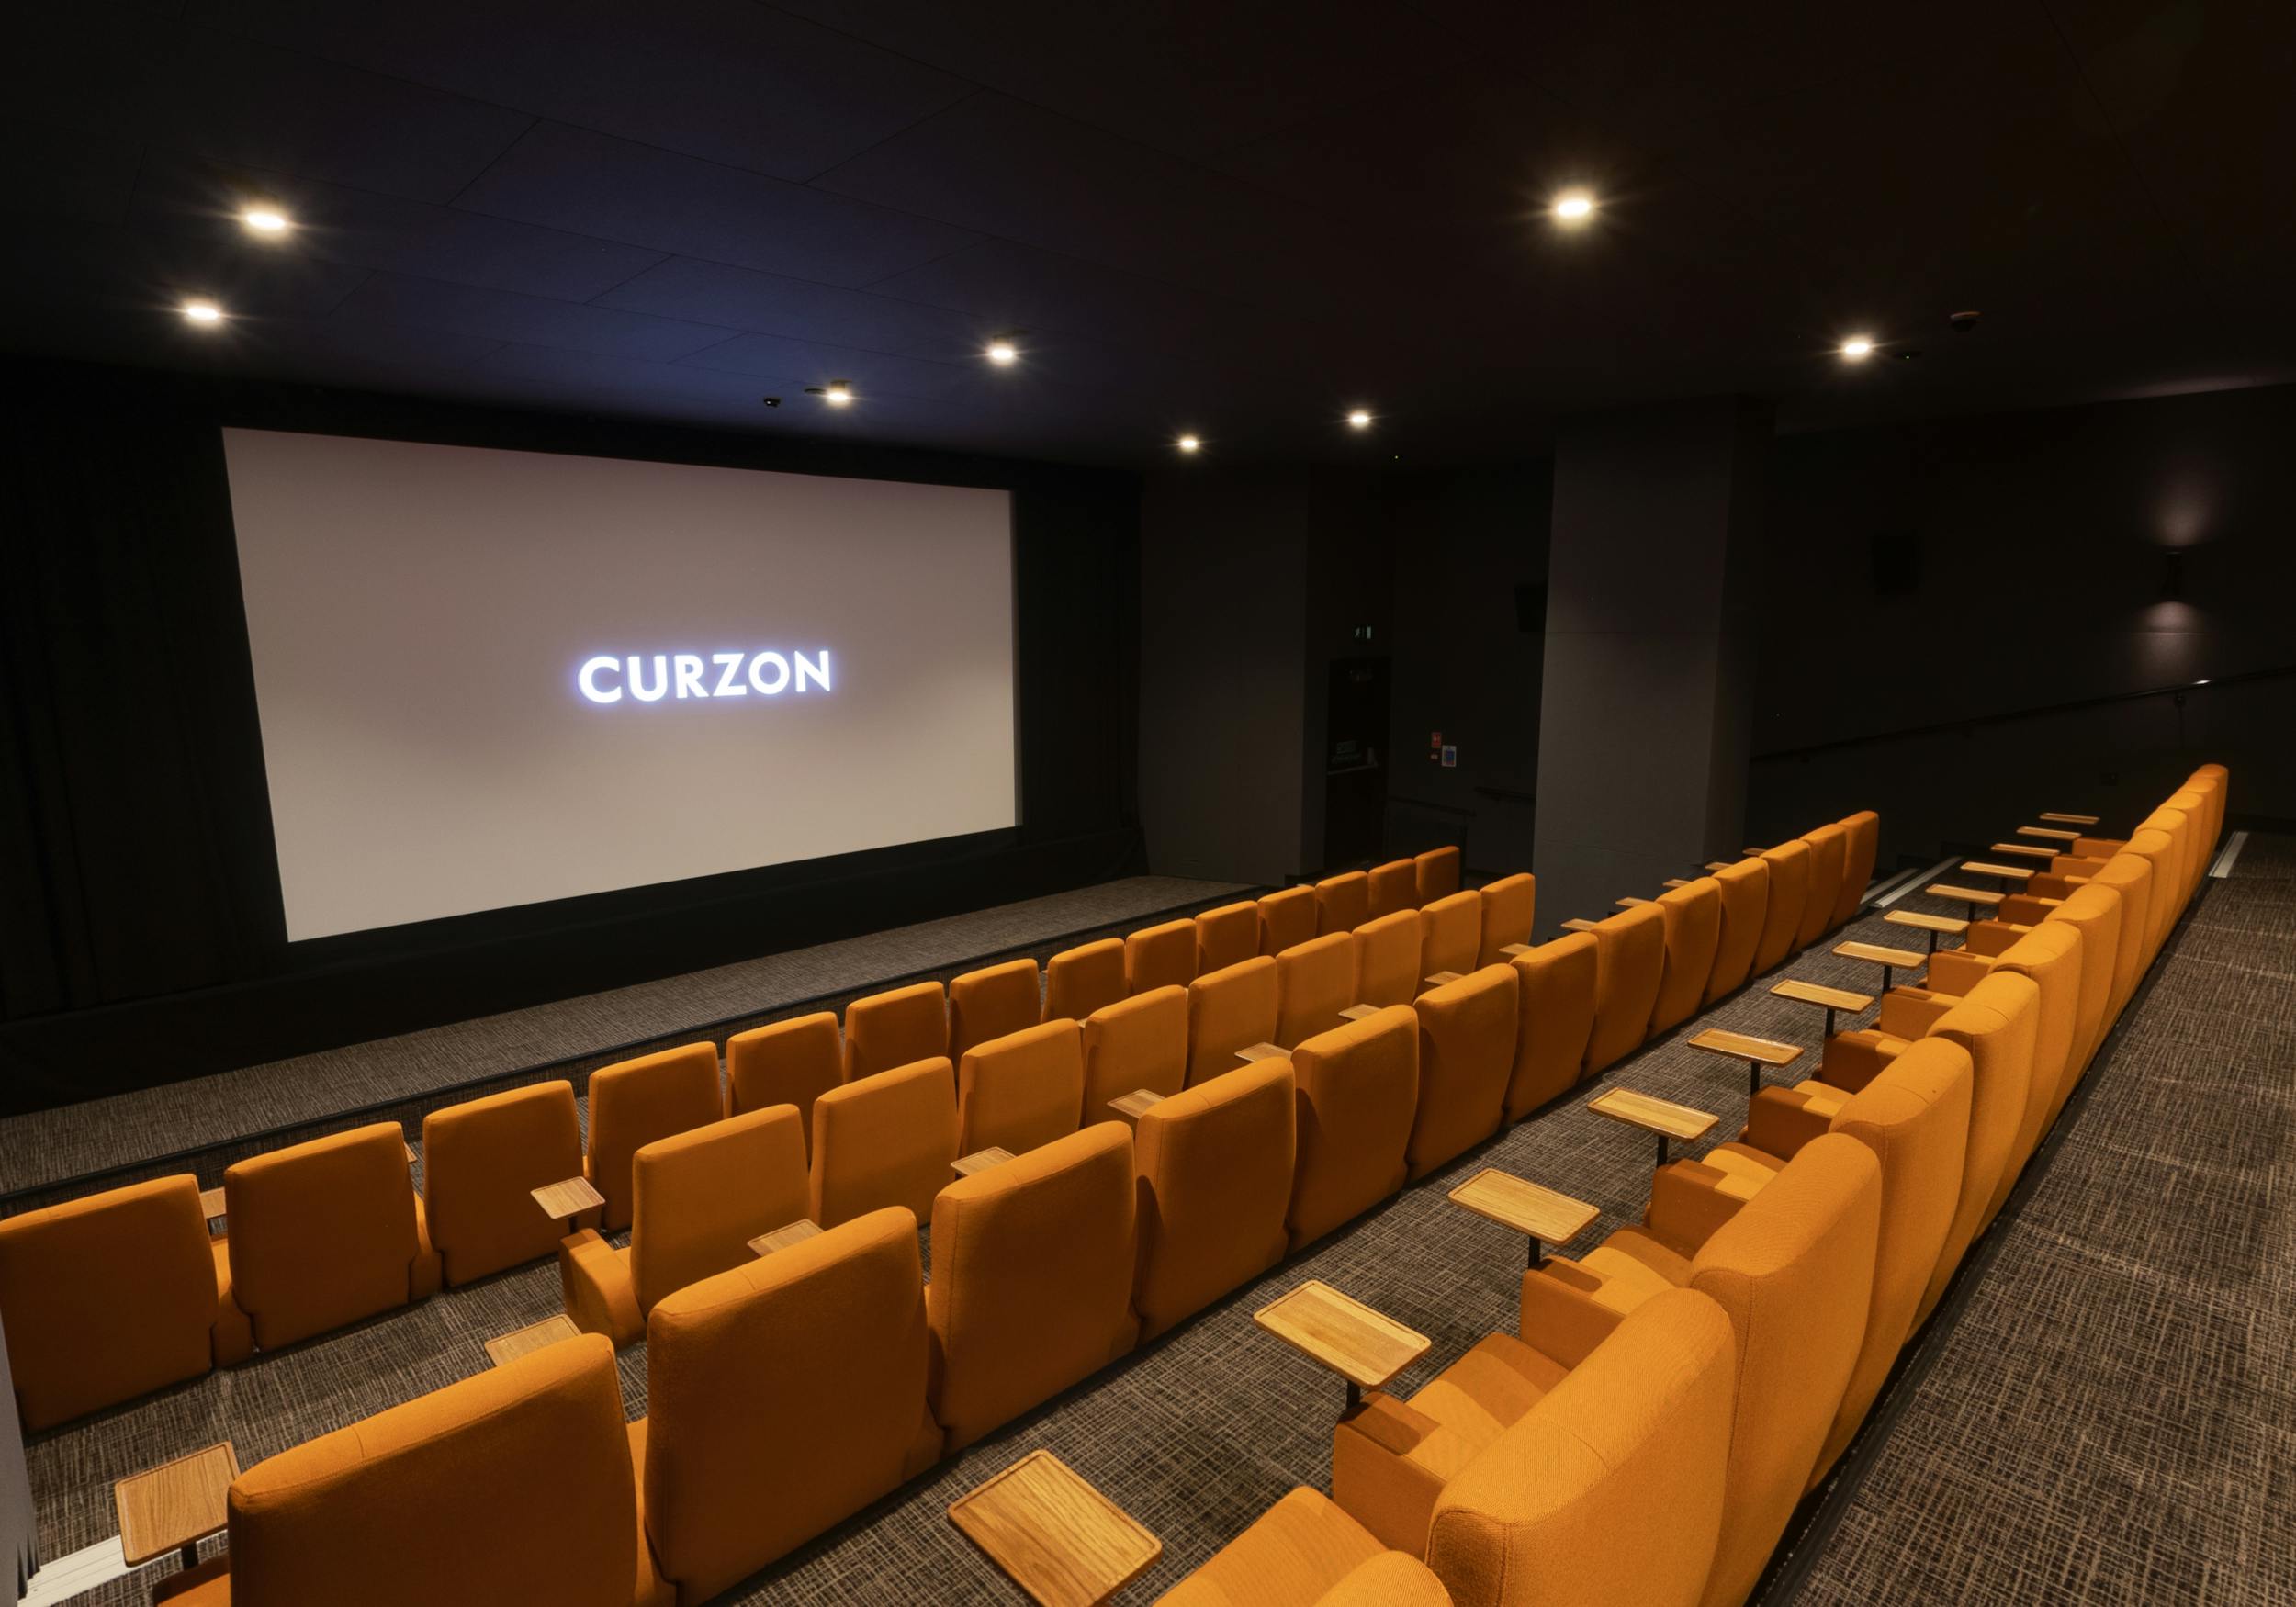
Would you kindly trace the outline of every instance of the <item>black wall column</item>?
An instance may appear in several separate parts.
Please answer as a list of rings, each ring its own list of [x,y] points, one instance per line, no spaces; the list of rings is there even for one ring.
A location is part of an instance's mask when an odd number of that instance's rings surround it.
[[[1718,399],[1583,416],[1564,422],[1556,456],[1537,780],[1536,856],[1542,931],[1570,916],[1601,917],[1620,895],[1655,896],[1664,880],[1741,847],[1753,686],[1754,638],[1750,607],[1772,422],[1767,406],[1741,399]]]

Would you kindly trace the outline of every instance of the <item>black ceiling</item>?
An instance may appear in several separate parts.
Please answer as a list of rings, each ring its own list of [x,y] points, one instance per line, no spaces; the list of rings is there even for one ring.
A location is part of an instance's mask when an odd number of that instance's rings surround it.
[[[2294,378],[2296,7],[2263,0],[1941,0],[1885,6],[1857,0],[192,0],[17,7],[9,19],[0,145],[10,225],[0,264],[0,348],[532,407],[1121,464],[1161,462],[1183,428],[1227,460],[1352,453],[1417,462],[1537,449],[1562,411],[1723,390],[1773,396],[1790,428]],[[231,220],[246,196],[282,201],[299,225],[283,244],[260,244]],[[1605,199],[1591,228],[1566,235],[1538,213],[1556,188],[1577,182]],[[186,294],[213,296],[233,317],[203,334],[173,312]],[[1890,343],[1855,368],[1830,354],[1855,330]],[[982,343],[1019,330],[1022,364],[991,369]],[[803,392],[850,378],[861,399],[837,413]],[[1338,415],[1360,402],[1381,414],[1371,437],[1349,437]],[[1949,333],[1947,313],[1983,309],[1978,333]]]

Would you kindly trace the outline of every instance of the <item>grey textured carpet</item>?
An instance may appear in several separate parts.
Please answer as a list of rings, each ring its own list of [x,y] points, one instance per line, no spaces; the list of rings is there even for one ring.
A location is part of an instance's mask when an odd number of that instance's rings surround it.
[[[1793,1601],[1808,1607],[1893,1602],[2290,1603],[2296,1589],[2296,839],[2252,836],[2230,879],[2213,883],[2156,965],[2149,995],[2127,1014],[2110,1059],[2094,1069],[2024,1199],[1995,1228],[1986,1265],[1862,1478]]]
[[[1236,884],[1164,877],[1135,877],[672,977],[0,1121],[0,1194],[29,1189],[97,1171],[211,1147],[219,1152],[190,1166],[208,1185],[239,1155],[330,1130],[323,1126],[246,1146],[238,1141],[302,1123],[325,1123],[339,1112],[394,1101],[407,1101],[411,1135],[418,1129],[426,1094],[477,1079],[577,1075],[630,1055],[759,1025],[826,995],[849,997],[901,979],[954,972],[987,959],[1036,951],[1132,927],[1156,912],[1213,904],[1241,892]]]
[[[2136,1012],[2177,1047],[2133,1066],[2126,1051],[2091,1074],[2113,1084],[2077,1118],[2099,1162],[2073,1189],[2098,1228],[2104,1253],[2055,1274],[2008,1264],[1982,1292],[1999,1312],[1975,1321],[1967,1386],[1937,1417],[1908,1413],[1914,1446],[1896,1473],[1894,1442],[1839,1543],[1843,1574],[1820,1576],[1829,1602],[2013,1600],[2024,1576],[2066,1553],[2049,1521],[2110,1548],[2057,1598],[2193,1599],[2209,1591],[2160,1585],[2212,1577],[2162,1568],[2162,1513],[2170,1504],[2192,1523],[2178,1545],[2261,1581],[2284,1538],[2258,1523],[2264,1502],[2287,1500],[2287,1216],[2268,1229],[2256,1126],[2285,1124],[2288,1099],[2195,1107],[2178,1095],[2224,1090],[2229,1053],[2195,1051],[2212,1034],[2245,1033],[2258,1058],[2276,1030],[2283,1084],[2296,1004],[2288,995],[2287,950],[2237,990],[2212,984],[2188,950],[2217,936],[2241,966],[2260,964],[2243,933],[2259,921],[2296,927],[2296,887],[2264,873],[2290,858],[2250,843],[2239,910],[2213,904],[2179,942],[2170,974]],[[1513,1327],[1522,1240],[1445,1200],[1458,1180],[1492,1163],[1602,1204],[1604,1213],[1580,1248],[1638,1217],[1649,1187],[1649,1140],[1582,1108],[1603,1086],[1626,1084],[1717,1112],[1726,1137],[1744,1113],[1745,1067],[1685,1047],[1696,1029],[1716,1025],[1815,1046],[1822,1015],[1766,994],[1784,975],[1870,990],[1875,969],[1828,954],[1823,944],[1109,1370],[973,1447],[726,1596],[739,1602],[1017,1602],[1021,1597],[946,1521],[947,1503],[1033,1447],[1049,1446],[1162,1537],[1164,1559],[1123,1601],[1153,1600],[1295,1484],[1328,1486],[1330,1433],[1342,1385],[1253,1326],[1251,1311],[1306,1277],[1324,1278],[1432,1336],[1432,1353],[1398,1383],[1409,1391],[1491,1331]],[[112,1534],[111,1479],[226,1436],[245,1464],[485,1366],[482,1341],[557,1309],[555,1270],[533,1266],[44,1437],[30,1449],[45,1554],[57,1556]],[[2229,1184],[2177,1186],[2182,1208],[2143,1219],[2129,1184],[2144,1156],[2245,1180],[2251,1193],[2194,1209]],[[2154,1502],[2147,1513],[2062,1481],[2080,1459]],[[2087,1386],[2062,1337],[2094,1331],[2088,1348],[2112,1356],[2109,1385]],[[627,1410],[644,1411],[644,1347],[622,1358]],[[2260,1268],[2237,1300],[2205,1290],[2234,1265]],[[120,1606],[147,1599],[148,1584],[129,1579],[85,1598]],[[1842,935],[1901,943],[1905,934],[1873,916]],[[2242,1491],[2195,1473],[2237,1462],[2252,1478]],[[2062,1229],[2018,1223],[2011,1231],[2054,1242]]]

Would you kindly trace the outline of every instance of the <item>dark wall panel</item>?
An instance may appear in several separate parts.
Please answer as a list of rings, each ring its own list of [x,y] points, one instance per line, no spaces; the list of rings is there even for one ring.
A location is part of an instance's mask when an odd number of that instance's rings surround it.
[[[1133,477],[1001,460],[699,433],[580,417],[496,413],[366,395],[205,384],[114,371],[20,363],[7,369],[13,399],[0,439],[0,513],[7,544],[7,580],[0,594],[0,1110],[61,1103],[688,970],[1097,880],[1140,864],[1133,792],[1138,492]],[[224,423],[1010,489],[1014,493],[1022,823],[1018,829],[290,945],[285,939],[219,429]]]

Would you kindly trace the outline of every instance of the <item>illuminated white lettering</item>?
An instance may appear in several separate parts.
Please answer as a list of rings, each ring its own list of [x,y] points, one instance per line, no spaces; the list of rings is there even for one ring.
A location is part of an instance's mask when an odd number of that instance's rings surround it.
[[[790,671],[788,661],[780,653],[768,650],[757,654],[749,662],[748,672],[749,682],[760,695],[771,696],[780,693],[789,684]],[[761,676],[760,670],[770,662],[776,673],[771,684]]]
[[[691,697],[706,698],[708,693],[702,684],[704,664],[700,655],[681,653],[672,656],[676,683],[676,695],[680,700]]]
[[[723,667],[723,671],[711,693],[712,697],[743,696],[748,694],[748,687],[740,680],[744,655],[738,652],[714,653],[711,657],[714,662]]]
[[[620,669],[620,659],[611,656],[600,656],[589,659],[582,664],[578,673],[578,685],[582,695],[591,702],[605,704],[619,701],[624,695],[621,688],[602,689],[597,680],[601,673]]]
[[[665,656],[657,654],[652,658],[655,681],[650,691],[646,685],[640,669],[644,661],[639,656],[631,656],[627,660],[628,691],[639,701],[651,702],[660,700],[669,690],[669,671]]]
[[[831,690],[830,678],[829,651],[824,647],[819,654],[817,667],[810,662],[803,652],[795,653],[797,690],[802,692],[809,677],[816,680],[823,691]]]

